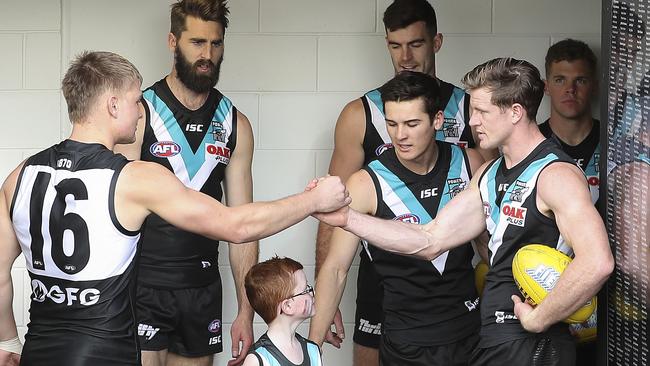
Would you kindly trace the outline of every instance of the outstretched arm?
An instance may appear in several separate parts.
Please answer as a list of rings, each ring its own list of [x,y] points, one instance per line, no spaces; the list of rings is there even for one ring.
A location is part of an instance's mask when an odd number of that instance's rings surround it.
[[[562,321],[582,306],[597,293],[613,270],[614,262],[603,222],[592,203],[589,191],[583,174],[575,165],[567,163],[555,163],[543,170],[538,180],[537,193],[537,204],[541,212],[550,217],[554,217],[563,238],[572,246],[575,256],[560,277],[555,287],[535,309],[523,302],[516,296],[512,296],[515,303],[515,313],[526,330],[533,332],[542,332],[553,324]]]
[[[328,174],[341,177],[342,181],[345,183],[352,174],[362,168],[364,159],[364,153],[362,145],[365,128],[365,114],[362,103],[360,99],[357,99],[347,104],[341,112],[336,123],[334,141],[334,150],[330,162]],[[329,250],[329,244],[333,229],[334,228],[322,222],[319,222],[316,243],[316,277],[320,273],[320,268],[326,257]]]
[[[432,260],[442,253],[454,247],[473,239],[486,229],[483,207],[477,183],[480,172],[473,177],[470,187],[456,196],[439,212],[434,220],[425,225],[418,225],[389,220],[383,220],[362,214],[346,207],[330,214],[318,214],[314,216],[332,225],[339,226],[385,250],[401,254],[414,256],[428,260]]]
[[[174,226],[212,239],[240,243],[252,241],[272,235],[300,221],[312,213],[318,211],[330,212],[350,203],[346,188],[337,177],[320,178],[317,188],[271,202],[256,202],[234,207],[227,207],[208,196],[184,186],[170,171],[155,163],[137,161],[126,164],[117,181],[115,202],[117,218],[124,227],[130,230],[139,230],[147,214],[153,212]]]
[[[309,337],[321,347],[326,336],[341,300],[345,286],[348,272],[357,250],[359,243],[359,238],[353,234],[339,228],[335,228],[329,244],[330,250],[322,266],[321,274],[317,277],[315,297],[316,315],[311,319]],[[350,177],[347,184],[352,200],[351,206],[362,212],[371,214],[376,211],[377,201],[373,183],[367,171],[361,170]]]
[[[258,260],[259,249],[257,241],[239,244],[229,243],[229,260],[235,285],[238,304],[238,311],[237,316],[232,325],[231,330],[232,347],[231,352],[234,359],[229,361],[229,365],[242,363],[253,341],[253,331],[252,324],[254,312],[249,303],[244,287],[244,280],[247,272]],[[252,203],[253,193],[251,168],[253,153],[253,135],[249,121],[243,114],[237,112],[237,144],[225,172],[225,189],[227,205],[231,207]]]
[[[0,364],[7,365],[17,365],[20,359],[19,352],[20,344],[17,340],[17,330],[12,306],[13,298],[13,287],[11,275],[12,266],[15,260],[21,252],[10,218],[10,207],[16,185],[16,180],[22,165],[11,173],[0,190],[0,342],[7,342],[9,347],[0,348]]]

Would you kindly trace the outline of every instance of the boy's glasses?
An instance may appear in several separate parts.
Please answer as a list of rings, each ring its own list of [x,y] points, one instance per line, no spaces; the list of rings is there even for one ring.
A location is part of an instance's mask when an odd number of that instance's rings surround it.
[[[314,297],[314,289],[311,285],[307,284],[306,289],[303,291],[297,294],[291,296],[286,300],[306,294],[310,293],[312,297],[313,295]]]

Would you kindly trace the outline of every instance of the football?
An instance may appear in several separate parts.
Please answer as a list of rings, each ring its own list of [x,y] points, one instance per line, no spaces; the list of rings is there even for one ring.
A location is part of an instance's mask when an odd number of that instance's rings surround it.
[[[518,250],[514,257],[512,265],[512,269],[514,280],[525,299],[532,305],[536,305],[542,302],[545,297],[554,287],[563,271],[571,261],[571,258],[559,251],[546,245],[534,244],[529,244]],[[564,322],[572,324],[585,322],[591,315],[596,307],[596,297],[594,297],[565,320]]]

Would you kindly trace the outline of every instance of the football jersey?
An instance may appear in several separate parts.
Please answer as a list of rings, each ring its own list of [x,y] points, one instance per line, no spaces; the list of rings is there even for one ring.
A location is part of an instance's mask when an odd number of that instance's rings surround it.
[[[469,96],[461,89],[449,83],[439,80],[441,96],[444,106],[444,118],[443,127],[436,132],[435,139],[455,144],[464,147],[475,147],[475,143],[468,123],[469,119]],[[363,143],[364,155],[364,165],[375,159],[384,151],[392,146],[386,127],[384,109],[379,88],[365,94],[361,99],[364,109],[366,121]]]
[[[511,295],[521,295],[514,281],[512,273],[512,263],[515,253],[524,245],[532,243],[546,245],[572,255],[572,252],[562,237],[554,219],[544,216],[539,210],[536,204],[537,181],[540,174],[548,165],[560,162],[575,164],[573,159],[563,152],[554,140],[547,139],[541,143],[523,160],[512,168],[507,168],[503,157],[499,157],[487,166],[479,181],[480,192],[485,212],[487,229],[491,235],[488,245],[489,264],[490,268],[486,276],[485,285],[481,301],[481,312],[482,322],[479,347],[490,347],[504,342],[529,336],[515,316]],[[552,328],[566,328],[566,324],[556,324]],[[551,329],[551,331],[562,331],[562,329]]]
[[[115,188],[119,174],[128,161],[99,144],[88,144],[66,140],[27,159],[19,176],[11,208],[11,220],[26,261],[26,267],[31,280],[30,322],[23,351],[23,363],[39,365],[76,365],[139,364],[139,353],[135,333],[134,296],[134,269],[139,233],[127,230],[118,222],[114,206]]]
[[[231,101],[215,89],[211,90],[204,105],[196,110],[189,110],[175,97],[164,78],[146,90],[143,95],[146,120],[140,159],[158,163],[170,170],[187,187],[206,194],[218,200],[222,200],[222,187],[225,171],[236,145],[237,112]],[[151,214],[145,223],[142,238],[142,254],[139,265],[138,283],[149,287],[175,289],[207,286],[219,276],[217,259],[219,242],[205,237],[176,228],[155,214]]]
[[[576,164],[581,168],[586,175],[590,190],[592,201],[594,204],[598,201],[600,177],[599,173],[600,155],[600,122],[594,118],[591,131],[583,141],[574,146],[567,144],[554,134],[551,128],[548,120],[538,126],[543,135],[548,138],[554,138],[560,145],[563,151],[575,160]]]
[[[297,333],[294,335],[302,347],[303,357],[303,361],[301,364],[297,365],[288,360],[276,346],[275,346],[266,333],[265,332],[253,345],[249,353],[254,354],[258,359],[260,366],[264,365],[262,358],[271,366],[322,366],[321,356],[319,347],[313,342],[306,339]]]
[[[448,344],[457,341],[477,332],[480,322],[478,300],[471,261],[474,254],[473,249],[469,242],[443,253],[431,261],[393,254],[368,243],[364,245],[380,278],[384,289],[382,334],[390,335],[391,340],[397,340],[403,344],[426,346]],[[429,173],[422,175],[413,172],[402,165],[393,149],[388,150],[364,168],[372,178],[377,198],[376,217],[418,224],[427,224],[456,195],[469,186],[471,175],[467,156],[464,150],[448,143],[437,141],[439,154],[435,166]]]

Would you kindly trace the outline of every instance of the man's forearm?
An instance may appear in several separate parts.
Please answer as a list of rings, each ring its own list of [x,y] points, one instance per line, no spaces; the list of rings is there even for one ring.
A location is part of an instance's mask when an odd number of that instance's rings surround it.
[[[13,287],[11,277],[7,278],[3,278],[0,282],[0,341],[8,340],[17,336],[17,332],[15,320],[12,306],[13,296]]]
[[[316,282],[316,314],[310,322],[309,338],[320,346],[323,343],[326,333],[329,329],[342,297],[347,277],[347,272],[343,272],[335,270],[328,270],[319,276]]]
[[[599,267],[590,265],[585,265],[585,263],[576,263],[577,259],[566,268],[560,277],[555,287],[543,301],[536,308],[533,313],[534,317],[533,323],[538,325],[538,329],[546,329],[550,326],[567,318],[591,299],[600,289],[607,279],[609,274],[604,265]]]
[[[316,240],[315,267],[315,274],[317,279],[321,267],[325,261],[330,247],[330,242],[334,228],[333,227],[322,222],[319,222]]]
[[[255,241],[253,242],[238,244],[229,244],[229,257],[233,278],[235,285],[238,304],[238,313],[243,314],[250,315],[252,320],[253,311],[248,301],[244,286],[245,277],[251,267],[258,262],[259,254],[259,243]]]
[[[426,230],[427,226],[421,225],[409,224],[398,221],[380,219],[367,215],[365,215],[351,209],[348,216],[347,224],[343,228],[348,231],[384,250],[405,255],[411,255],[424,259],[431,260],[440,254],[433,245],[433,239],[430,233]]]

